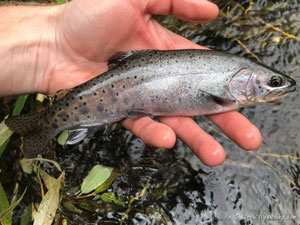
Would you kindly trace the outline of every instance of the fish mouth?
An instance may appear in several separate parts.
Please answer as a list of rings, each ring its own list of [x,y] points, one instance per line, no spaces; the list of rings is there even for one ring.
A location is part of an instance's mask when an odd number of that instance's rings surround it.
[[[283,90],[278,90],[270,92],[266,95],[264,99],[269,102],[272,101],[283,98],[284,97],[290,93],[295,91],[296,90],[296,86],[290,86],[285,89]]]
[[[289,82],[288,91],[291,92],[295,91],[296,90],[296,86],[297,84],[296,80],[295,80],[292,78],[288,76],[287,77],[287,81]]]

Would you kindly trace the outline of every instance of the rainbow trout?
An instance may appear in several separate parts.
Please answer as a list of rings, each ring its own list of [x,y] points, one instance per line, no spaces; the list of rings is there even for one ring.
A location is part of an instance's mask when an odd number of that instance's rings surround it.
[[[95,132],[102,125],[117,122],[126,118],[134,118],[146,116],[171,116],[176,115],[189,116],[213,114],[231,110],[261,102],[271,101],[282,97],[296,89],[296,82],[290,77],[259,63],[254,62],[242,57],[214,51],[190,49],[186,50],[169,50],[165,51],[155,50],[147,50],[119,53],[112,57],[108,62],[110,69],[101,75],[70,90],[64,98],[56,102],[51,108],[39,113],[24,115],[8,118],[5,122],[9,128],[24,137],[24,157],[34,157],[38,154],[43,152],[49,141],[64,130],[69,130],[68,144],[73,144],[78,142],[88,135]]]

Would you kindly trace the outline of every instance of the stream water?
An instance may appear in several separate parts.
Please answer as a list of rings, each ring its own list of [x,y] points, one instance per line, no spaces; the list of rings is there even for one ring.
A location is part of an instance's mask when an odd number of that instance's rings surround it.
[[[82,180],[94,165],[101,164],[124,169],[124,174],[115,181],[109,190],[114,192],[127,203],[132,196],[136,196],[146,185],[150,184],[144,195],[133,203],[131,210],[123,224],[193,224],[244,225],[277,224],[300,225],[300,161],[289,157],[278,157],[281,155],[300,156],[300,87],[298,90],[277,104],[269,103],[239,110],[262,131],[263,142],[260,148],[252,153],[244,151],[227,138],[209,121],[204,117],[195,118],[198,124],[215,137],[224,147],[227,157],[225,163],[219,167],[211,168],[204,166],[185,144],[178,140],[175,147],[171,150],[159,149],[145,146],[143,142],[118,125],[108,126],[83,144],[71,147],[67,150],[58,149],[55,159],[66,172],[65,184],[67,193],[71,191],[71,187],[80,185]],[[236,1],[216,1],[221,10],[220,16],[213,22],[205,25],[188,24],[170,16],[166,17],[158,16],[157,19],[168,28],[199,44],[207,47],[253,58],[242,45],[244,45],[264,63],[292,76],[300,83],[300,2],[296,0],[263,0],[255,1],[250,10],[245,14],[245,10],[250,6],[250,0]],[[69,224],[119,224],[126,208],[112,204],[104,203],[96,197],[91,200],[74,201],[75,206],[86,210],[81,214],[71,213],[63,206],[59,208],[59,213],[65,217]],[[7,154],[3,167],[9,168],[12,158]],[[278,27],[287,34],[272,29],[270,25]],[[14,222],[18,223],[18,212]]]

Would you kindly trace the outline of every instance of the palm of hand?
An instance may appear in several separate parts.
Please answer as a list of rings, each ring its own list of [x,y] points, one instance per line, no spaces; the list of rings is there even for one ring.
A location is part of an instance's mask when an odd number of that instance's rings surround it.
[[[106,62],[114,52],[136,49],[164,49],[197,48],[201,47],[161,27],[156,21],[151,18],[151,14],[172,14],[186,20],[196,22],[205,22],[214,18],[218,11],[215,5],[206,1],[166,1],[150,0],[146,1],[130,0],[92,1],[74,0],[63,8],[57,27],[56,43],[59,50],[55,58],[57,62],[52,70],[48,91],[50,93],[75,86],[107,70]],[[124,126],[132,131],[147,143],[160,147],[172,147],[176,139],[176,135],[184,141],[199,157],[205,164],[213,166],[222,163],[226,157],[222,146],[205,132],[190,118],[182,117],[169,117],[159,118],[161,123],[154,121],[147,117],[137,119],[128,119],[123,122]],[[256,149],[260,143],[260,135],[258,130],[243,116],[235,112],[209,116],[223,131],[239,145],[246,149]],[[236,120],[240,122],[237,126]]]

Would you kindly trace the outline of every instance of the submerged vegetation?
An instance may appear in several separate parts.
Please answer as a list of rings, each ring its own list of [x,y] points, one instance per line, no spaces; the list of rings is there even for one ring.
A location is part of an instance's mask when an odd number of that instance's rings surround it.
[[[264,135],[264,142],[259,153],[248,153],[239,151],[214,125],[203,118],[196,118],[197,122],[208,131],[230,151],[224,166],[217,168],[205,168],[180,141],[173,150],[154,149],[146,146],[129,132],[117,125],[107,126],[94,137],[77,146],[63,146],[65,137],[61,136],[60,144],[53,142],[49,145],[57,153],[46,157],[53,159],[22,159],[22,140],[0,123],[0,220],[2,225],[17,224],[151,224],[229,224],[220,215],[235,215],[239,224],[253,224],[256,220],[254,216],[258,213],[277,214],[286,218],[285,224],[296,224],[300,219],[299,211],[300,183],[300,148],[299,119],[300,113],[299,90],[295,95],[282,103],[240,110],[259,127]],[[246,0],[238,1],[228,1],[214,0],[220,7],[220,15],[212,24],[200,25],[184,22],[172,16],[156,16],[157,20],[167,28],[199,44],[215,49],[230,52],[264,62],[289,74],[293,74],[298,82],[300,69],[300,6],[298,1],[273,1],[269,0],[253,1]],[[17,98],[5,98],[0,100],[0,110],[1,120],[10,115],[40,111],[52,103],[53,99],[40,95],[24,95]],[[274,224],[281,224],[281,220],[274,220]],[[268,224],[268,220],[264,218],[261,223]],[[53,5],[64,1],[51,1]]]

